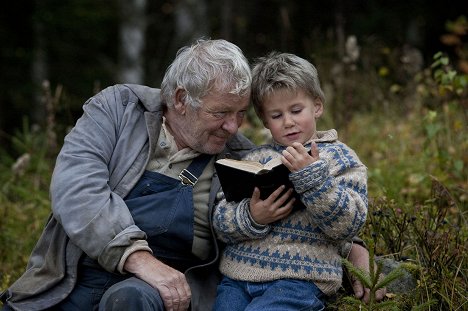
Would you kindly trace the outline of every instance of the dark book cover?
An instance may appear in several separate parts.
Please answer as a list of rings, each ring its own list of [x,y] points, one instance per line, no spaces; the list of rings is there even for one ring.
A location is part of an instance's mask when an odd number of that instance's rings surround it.
[[[280,162],[271,167],[261,168],[261,163],[255,163],[260,168],[242,168],[244,163],[254,163],[249,161],[243,161],[227,159],[223,159],[215,162],[215,167],[224,193],[227,201],[234,201],[238,202],[245,198],[251,198],[255,187],[259,187],[261,199],[264,200],[281,185],[285,185],[287,189],[293,188],[293,184],[289,179],[289,170],[285,165]],[[297,193],[297,200],[299,200]]]

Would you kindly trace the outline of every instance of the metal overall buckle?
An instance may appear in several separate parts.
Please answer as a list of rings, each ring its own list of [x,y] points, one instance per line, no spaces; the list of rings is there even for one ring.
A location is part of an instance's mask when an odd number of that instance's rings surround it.
[[[198,180],[198,178],[196,177],[186,169],[184,169],[178,176],[181,181],[181,183],[185,185],[189,185],[194,186]]]

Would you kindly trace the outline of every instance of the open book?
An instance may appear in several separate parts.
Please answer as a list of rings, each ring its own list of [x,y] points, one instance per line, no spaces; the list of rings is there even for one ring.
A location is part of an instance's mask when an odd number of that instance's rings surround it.
[[[286,189],[294,188],[289,178],[289,169],[282,163],[280,158],[278,157],[263,165],[257,162],[244,160],[224,159],[216,160],[215,167],[224,193],[227,201],[234,201],[238,202],[245,198],[251,198],[255,187],[259,188],[262,200],[266,199],[272,192],[282,185],[286,185]]]

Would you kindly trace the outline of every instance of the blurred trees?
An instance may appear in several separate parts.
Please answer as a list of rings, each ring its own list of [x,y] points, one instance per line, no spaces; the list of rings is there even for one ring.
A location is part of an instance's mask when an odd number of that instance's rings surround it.
[[[143,54],[146,41],[146,4],[147,0],[119,0],[120,21],[119,68],[119,74],[118,79],[121,81],[126,81],[129,83],[142,84],[144,81],[144,58]]]
[[[53,88],[63,86],[62,97],[68,106],[59,105],[56,110],[60,123],[72,125],[81,111],[81,106],[88,97],[98,90],[114,83],[129,82],[158,86],[166,68],[180,47],[199,37],[224,38],[239,45],[251,61],[273,49],[295,53],[321,65],[332,59],[340,61],[346,56],[345,44],[348,37],[353,34],[361,44],[379,49],[402,50],[406,48],[422,51],[422,61],[428,62],[434,53],[447,48],[438,40],[445,30],[445,22],[465,13],[466,7],[461,0],[453,2],[413,0],[378,1],[352,0],[311,1],[261,0],[256,1],[210,0],[107,0],[103,1],[83,0],[23,0],[11,3],[0,12],[0,39],[2,43],[0,55],[0,142],[3,146],[12,132],[22,124],[21,117],[26,116],[41,126],[45,126],[44,113],[39,97],[42,80],[48,80]],[[323,77],[334,76],[332,72],[323,72]],[[367,66],[364,58],[361,66]],[[369,65],[368,70],[376,69]]]

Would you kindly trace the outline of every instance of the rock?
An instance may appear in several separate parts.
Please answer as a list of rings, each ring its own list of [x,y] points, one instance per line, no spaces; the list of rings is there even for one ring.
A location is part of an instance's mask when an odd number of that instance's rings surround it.
[[[407,271],[403,269],[404,276],[390,283],[387,287],[387,292],[398,294],[407,294],[416,288],[417,284],[415,278]],[[402,262],[400,262],[390,258],[376,258],[376,261],[382,263],[382,271],[385,275],[389,273],[400,266]]]

